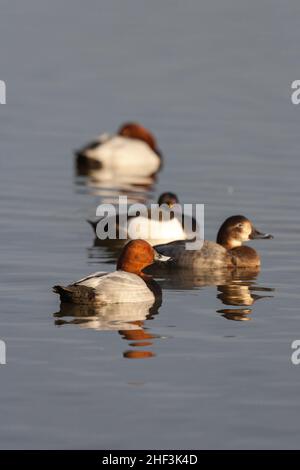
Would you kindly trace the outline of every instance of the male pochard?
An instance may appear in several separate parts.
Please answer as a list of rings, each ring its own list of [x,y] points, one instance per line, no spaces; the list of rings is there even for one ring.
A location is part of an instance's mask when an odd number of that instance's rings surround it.
[[[128,122],[121,126],[115,135],[104,134],[92,142],[75,153],[77,157],[77,166],[79,170],[90,169],[105,169],[118,174],[132,174],[138,176],[155,174],[159,169],[161,165],[161,154],[157,146],[156,140],[150,131],[138,123],[132,122]]]
[[[143,240],[131,240],[123,249],[117,263],[117,270],[111,273],[99,272],[94,273],[71,284],[65,287],[58,285],[53,287],[54,292],[59,294],[62,302],[67,302],[76,304],[93,305],[100,305],[112,303],[120,303],[148,301],[154,301],[161,296],[161,290],[159,285],[148,275],[143,273],[143,269],[151,264],[155,261],[167,261],[169,258],[157,253],[150,244]]]
[[[254,239],[272,239],[272,235],[259,232],[253,225],[251,221],[245,217],[240,215],[227,218],[220,228],[217,237],[217,243],[209,241],[204,241],[202,248],[199,250],[185,250],[185,242],[177,241],[167,244],[155,246],[156,251],[164,255],[171,256],[176,266],[194,269],[212,269],[228,267],[244,267],[251,268],[260,266],[260,258],[258,253],[252,248],[247,246],[243,246],[243,242]]]
[[[115,219],[110,218],[104,227],[102,223],[98,228],[107,232],[108,224],[113,224],[116,229],[116,236],[118,239],[125,238],[142,238],[146,240],[152,245],[160,243],[167,243],[176,240],[183,240],[188,239],[194,236],[197,225],[195,219],[191,218],[190,231],[183,225],[183,221],[181,215],[176,213],[175,207],[179,202],[177,195],[171,192],[164,192],[159,197],[157,203],[160,209],[157,213],[148,209],[146,214],[134,215],[130,215],[125,218],[121,218],[118,213]],[[97,219],[88,221],[92,226],[97,235],[97,225],[101,219]]]

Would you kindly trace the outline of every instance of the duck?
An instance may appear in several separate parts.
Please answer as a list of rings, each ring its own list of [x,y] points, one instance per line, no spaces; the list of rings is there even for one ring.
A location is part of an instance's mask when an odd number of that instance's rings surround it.
[[[125,219],[117,214],[116,217],[107,218],[107,224],[101,224],[99,227],[99,239],[103,239],[101,231],[107,232],[108,224],[114,224],[116,231],[116,239],[139,238],[141,237],[149,242],[152,246],[159,243],[166,243],[177,240],[184,240],[189,239],[194,236],[198,226],[196,220],[191,217],[190,224],[183,225],[183,218],[180,212],[176,213],[176,205],[180,204],[177,195],[172,192],[164,192],[158,198],[157,203],[160,209],[157,213],[151,211],[150,206],[146,214],[132,215],[127,215]],[[97,235],[97,228],[99,221],[105,219],[97,219],[93,220],[88,220]],[[188,229],[187,225],[191,226]]]
[[[158,245],[154,247],[158,253],[172,257],[173,265],[177,267],[195,269],[242,268],[259,268],[261,263],[260,257],[256,250],[251,247],[242,245],[248,240],[261,239],[271,239],[275,237],[268,233],[263,233],[256,229],[252,222],[243,215],[235,215],[226,219],[221,226],[218,232],[216,242],[204,240],[202,247],[198,250],[185,250],[185,241],[177,241],[166,244]]]
[[[142,270],[156,261],[164,262],[169,260],[169,258],[156,252],[152,246],[144,240],[139,239],[128,242],[123,249],[117,261],[116,271],[110,273],[102,272],[96,272],[73,283],[66,286],[57,285],[53,287],[53,291],[59,295],[61,302],[92,306],[106,305],[114,303],[143,302],[153,301],[153,303],[161,301],[161,287],[154,281],[152,277],[144,273]]]
[[[84,174],[86,170],[93,170],[100,169],[104,170],[110,174],[129,174],[137,176],[154,175],[158,172],[162,164],[162,156],[161,152],[158,148],[156,139],[150,131],[137,122],[125,122],[118,130],[116,134],[103,134],[93,141],[79,150],[75,152],[77,169]]]

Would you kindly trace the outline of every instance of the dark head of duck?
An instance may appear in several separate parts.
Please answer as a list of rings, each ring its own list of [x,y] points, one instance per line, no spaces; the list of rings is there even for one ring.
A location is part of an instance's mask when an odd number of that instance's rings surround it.
[[[235,257],[237,265],[242,265],[245,261],[248,266],[261,264],[259,256],[255,250],[247,246],[242,246],[243,243],[249,240],[258,239],[273,239],[272,235],[267,233],[263,233],[256,229],[250,220],[240,214],[227,218],[220,228],[217,237],[217,243],[221,245],[229,251]]]
[[[179,204],[179,202],[178,198],[176,194],[171,192],[165,192],[161,194],[158,199],[158,205],[160,206],[164,204],[165,204],[170,208],[172,208],[175,204]]]

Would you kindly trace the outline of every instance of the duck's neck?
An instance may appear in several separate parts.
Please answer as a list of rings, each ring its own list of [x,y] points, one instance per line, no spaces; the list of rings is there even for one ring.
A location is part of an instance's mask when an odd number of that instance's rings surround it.
[[[140,272],[138,275],[145,281],[146,281],[146,282],[151,280],[153,279],[151,275],[145,274],[144,272]]]
[[[226,250],[230,250],[242,246],[242,243],[238,240],[232,239],[225,237],[218,237],[217,242],[219,244],[225,248]]]
[[[139,269],[126,269],[126,266],[123,267],[121,266],[116,269],[121,270],[123,270],[122,271],[137,275],[138,276],[145,280],[152,279],[152,276],[149,275],[144,273],[144,272]]]

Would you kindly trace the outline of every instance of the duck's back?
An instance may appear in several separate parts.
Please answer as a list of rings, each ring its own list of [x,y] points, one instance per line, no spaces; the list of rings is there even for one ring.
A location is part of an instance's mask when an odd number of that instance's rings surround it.
[[[133,139],[117,135],[111,137],[103,139],[99,142],[99,145],[87,152],[87,157],[97,160],[105,168],[109,168],[115,171],[128,172],[135,170],[135,174],[141,168],[142,174],[156,172],[160,165],[160,161],[159,157],[149,146],[146,142],[138,139]]]
[[[158,252],[164,255],[172,257],[176,266],[185,268],[196,269],[210,269],[223,268],[232,265],[231,258],[225,248],[218,244],[210,241],[205,240],[201,249],[199,250],[186,250],[185,247],[186,241],[177,241],[163,245],[159,245],[155,247]]]
[[[55,292],[59,293],[62,302],[71,302],[77,304],[94,304],[99,305],[103,304],[116,303],[139,302],[144,301],[154,301],[155,297],[153,293],[148,287],[144,280],[135,274],[119,270],[112,273],[95,273],[72,284],[66,287],[60,286],[55,286]]]
[[[141,238],[146,240],[152,245],[160,243],[169,242],[175,240],[179,240],[186,239],[186,235],[183,228],[180,220],[176,216],[169,220],[165,220],[161,221],[154,218],[150,218],[142,216],[134,217],[128,220],[128,235],[132,238]]]

